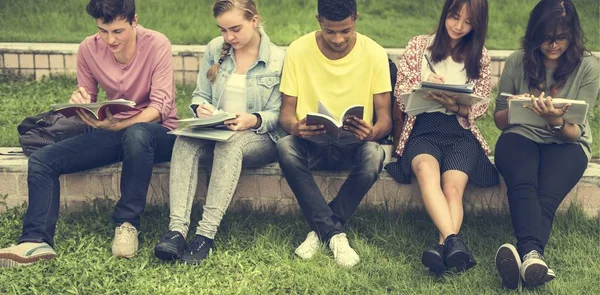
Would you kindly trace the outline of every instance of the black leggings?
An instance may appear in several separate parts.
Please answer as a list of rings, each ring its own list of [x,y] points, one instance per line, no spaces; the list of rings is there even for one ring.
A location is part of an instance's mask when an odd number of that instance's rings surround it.
[[[551,232],[554,215],[560,204],[582,176],[587,167],[588,159],[579,144],[539,144],[521,135],[513,133],[503,133],[498,140],[495,151],[495,163],[498,170],[502,175],[506,184],[512,222],[517,242],[517,248],[521,257],[533,250],[536,250],[543,254]]]

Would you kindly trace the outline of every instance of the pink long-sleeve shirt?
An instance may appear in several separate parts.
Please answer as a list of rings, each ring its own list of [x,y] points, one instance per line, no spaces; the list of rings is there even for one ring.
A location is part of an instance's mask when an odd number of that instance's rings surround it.
[[[98,84],[106,91],[108,100],[112,100],[120,98],[135,101],[137,110],[115,114],[116,119],[125,119],[135,116],[148,107],[152,107],[159,111],[161,119],[161,124],[171,130],[178,126],[175,101],[175,89],[172,62],[171,44],[167,37],[157,31],[149,30],[137,24],[136,31],[136,50],[133,57],[128,64],[122,64],[118,62],[108,47],[97,34],[88,37],[80,44],[77,57],[77,74],[78,86],[83,88],[90,94],[92,102],[97,102]]]

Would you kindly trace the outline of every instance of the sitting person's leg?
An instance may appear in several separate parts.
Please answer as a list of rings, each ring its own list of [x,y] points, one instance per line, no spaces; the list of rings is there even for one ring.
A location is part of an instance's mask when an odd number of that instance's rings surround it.
[[[190,220],[193,203],[197,188],[199,173],[199,166],[200,162],[209,164],[213,157],[214,141],[200,139],[188,137],[180,136],[176,140],[174,146],[170,166],[169,194],[170,216],[169,231],[161,239],[155,247],[155,256],[163,260],[174,260],[179,258],[185,249],[186,245],[185,239],[189,230]]]
[[[165,127],[157,123],[137,123],[124,130],[122,138],[123,162],[121,178],[121,196],[115,207],[113,219],[117,225],[112,249],[114,255],[121,257],[134,257],[138,244],[137,231],[140,226],[140,216],[145,207],[148,188],[152,174],[154,163],[168,161],[171,157],[175,136],[167,134],[169,130]]]
[[[263,166],[275,160],[276,147],[268,134],[259,135],[252,131],[243,131],[235,134],[229,141],[216,143],[211,173],[205,205],[203,207],[202,218],[198,224],[196,235],[184,252],[181,258],[183,262],[197,264],[209,255],[211,249],[214,245],[213,240],[222,219],[231,201],[239,180],[242,168],[253,168]]]
[[[8,259],[1,265],[8,266],[13,266],[32,263],[40,259],[54,257],[55,253],[52,249],[54,245],[54,234],[59,213],[60,199],[60,186],[59,179],[60,175],[91,169],[118,162],[121,154],[121,132],[115,132],[96,130],[45,147],[38,150],[31,155],[28,162],[28,175],[29,205],[23,221],[23,230],[18,246],[0,250],[0,260]],[[28,251],[35,248],[41,249],[34,251]],[[41,244],[47,244],[46,248]]]

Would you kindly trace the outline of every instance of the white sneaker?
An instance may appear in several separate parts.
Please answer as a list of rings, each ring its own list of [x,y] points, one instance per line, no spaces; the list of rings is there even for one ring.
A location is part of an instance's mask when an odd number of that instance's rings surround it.
[[[310,231],[305,240],[296,248],[295,253],[303,259],[311,259],[317,252],[321,246],[321,242],[318,236],[315,231]]]
[[[329,246],[332,251],[334,255],[335,260],[338,265],[348,268],[352,267],[357,264],[361,260],[355,250],[350,247],[348,240],[345,233],[341,233],[335,235],[330,239]]]
[[[55,257],[56,253],[51,246],[44,242],[40,243],[25,242],[18,245],[13,245],[6,248],[0,249],[0,268],[5,268],[19,266],[29,265],[41,260],[48,260]]]
[[[125,258],[130,258],[134,257],[138,249],[138,233],[135,227],[128,222],[122,223],[122,225],[115,228],[115,236],[112,245],[112,252],[114,256]]]

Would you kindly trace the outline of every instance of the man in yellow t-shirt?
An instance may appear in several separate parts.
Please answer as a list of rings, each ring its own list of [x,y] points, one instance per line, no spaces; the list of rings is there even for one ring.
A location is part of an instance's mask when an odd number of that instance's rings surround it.
[[[359,262],[359,256],[350,246],[342,228],[357,208],[365,195],[378,178],[385,157],[383,149],[375,142],[388,134],[391,129],[391,86],[388,59],[384,49],[368,37],[355,32],[355,24],[358,17],[355,0],[318,0],[318,20],[321,30],[307,34],[293,42],[287,49],[280,89],[283,94],[279,123],[289,135],[278,141],[277,147],[280,166],[289,185],[297,199],[312,230],[304,242],[295,250],[296,254],[305,259],[311,258],[320,247],[321,242],[329,245],[338,264],[350,268]],[[352,117],[344,120],[344,126],[338,140],[326,134],[323,125],[306,125],[306,115],[310,112],[317,112],[318,103],[322,105],[338,120],[349,106],[356,105],[364,106],[363,118]],[[335,170],[351,168],[350,174],[334,199],[328,205],[310,171],[318,169]],[[378,119],[374,122],[373,113]]]

